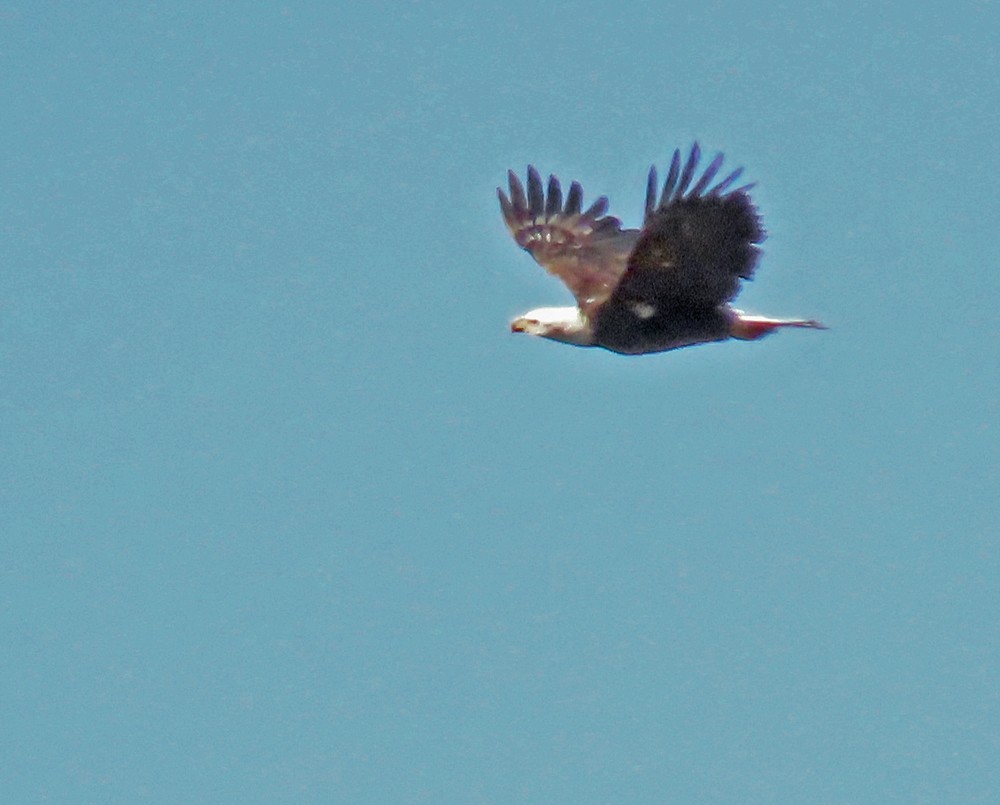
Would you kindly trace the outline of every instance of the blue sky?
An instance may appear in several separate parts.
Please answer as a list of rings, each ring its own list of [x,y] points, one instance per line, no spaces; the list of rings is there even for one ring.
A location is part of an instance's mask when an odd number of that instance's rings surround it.
[[[665,802],[986,802],[1000,798],[1000,555],[997,195],[998,22],[996,4],[962,2],[943,9],[824,4],[509,4],[493,11],[454,3],[146,4],[0,4],[0,71],[6,121],[0,129],[0,637],[0,716],[5,724],[0,783],[10,801]],[[647,168],[694,140],[746,168],[770,235],[760,270],[739,304],[760,314],[816,316],[832,327],[632,359],[508,334],[511,316],[571,297],[508,240],[494,188],[529,162],[610,198],[614,215],[638,225]]]

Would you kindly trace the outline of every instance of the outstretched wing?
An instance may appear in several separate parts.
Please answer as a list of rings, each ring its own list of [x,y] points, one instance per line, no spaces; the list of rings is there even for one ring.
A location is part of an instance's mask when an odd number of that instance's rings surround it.
[[[583,190],[577,182],[572,182],[564,202],[560,183],[556,177],[550,175],[546,191],[534,166],[528,166],[527,193],[516,174],[509,170],[510,199],[499,187],[497,193],[505,221],[515,241],[549,272],[560,278],[574,295],[581,310],[587,315],[605,302],[625,272],[629,256],[639,235],[639,230],[623,230],[619,219],[606,215],[608,200],[603,196],[582,212]]]
[[[657,175],[655,167],[650,170],[647,188],[644,225],[627,263],[627,269],[607,305],[665,313],[710,311],[734,298],[739,292],[741,279],[751,279],[757,264],[765,234],[748,192],[752,184],[729,190],[743,172],[741,167],[709,189],[723,163],[722,153],[717,155],[692,186],[700,157],[700,148],[695,142],[683,168],[680,152],[676,151],[657,204]]]

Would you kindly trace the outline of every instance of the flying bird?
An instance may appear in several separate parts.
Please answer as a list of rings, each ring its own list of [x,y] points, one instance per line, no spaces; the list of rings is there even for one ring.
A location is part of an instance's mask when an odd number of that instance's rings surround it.
[[[649,170],[642,230],[623,228],[620,220],[607,214],[609,200],[602,196],[584,211],[581,184],[572,182],[564,199],[559,179],[550,175],[546,188],[534,166],[527,167],[527,192],[515,172],[508,171],[510,198],[499,187],[497,191],[504,220],[516,242],[549,272],[562,280],[576,298],[576,307],[543,307],[528,312],[512,321],[511,330],[574,345],[600,347],[622,354],[645,354],[729,339],[756,340],[781,327],[826,329],[814,319],[776,319],[746,314],[730,305],[740,291],[740,281],[752,279],[766,235],[749,193],[753,183],[730,189],[742,175],[742,168],[733,171],[716,184],[712,184],[724,161],[720,152],[696,180],[701,153],[695,142],[685,162],[676,150],[661,191],[655,166]]]

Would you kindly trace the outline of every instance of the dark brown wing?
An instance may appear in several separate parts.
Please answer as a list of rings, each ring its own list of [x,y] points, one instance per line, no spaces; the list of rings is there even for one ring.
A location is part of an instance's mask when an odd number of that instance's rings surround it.
[[[547,191],[543,187],[541,178],[533,166],[529,166],[527,176],[527,192],[514,172],[509,170],[510,199],[499,187],[497,193],[506,224],[517,243],[531,254],[540,265],[563,281],[576,298],[578,306],[587,314],[605,302],[624,274],[628,260],[639,234],[638,230],[623,230],[617,218],[605,215],[608,205],[607,197],[600,197],[586,211],[582,211],[583,190],[576,181],[571,184],[564,203],[560,183],[553,175],[549,177]]]
[[[733,299],[739,292],[741,279],[752,279],[765,233],[747,191],[754,185],[745,185],[734,190],[727,190],[742,175],[740,168],[708,190],[722,164],[722,154],[717,155],[692,187],[701,151],[696,142],[682,168],[680,152],[676,151],[658,203],[656,203],[657,176],[655,167],[651,169],[648,182],[644,226],[629,258],[626,271],[607,305],[623,305],[631,309],[636,303],[660,313],[670,309],[680,315],[682,311],[709,311]]]

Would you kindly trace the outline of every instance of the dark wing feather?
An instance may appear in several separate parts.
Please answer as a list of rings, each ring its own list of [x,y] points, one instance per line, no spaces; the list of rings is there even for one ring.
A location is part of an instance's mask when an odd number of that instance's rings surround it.
[[[563,204],[562,188],[557,177],[550,176],[545,190],[540,176],[533,166],[529,166],[527,176],[527,192],[514,171],[508,173],[510,198],[498,187],[498,197],[506,224],[517,243],[531,254],[540,265],[563,281],[574,295],[581,310],[588,314],[605,302],[619,282],[626,269],[628,258],[639,234],[638,230],[623,230],[619,219],[606,215],[609,201],[602,196],[582,213],[583,190],[577,182],[572,183]]]
[[[699,180],[688,191],[688,186],[695,175],[700,152],[696,143],[682,170],[679,151],[675,153],[658,207],[651,206],[655,197],[655,171],[651,171],[644,227],[629,258],[626,271],[608,303],[628,306],[643,302],[661,311],[665,309],[708,310],[728,302],[738,294],[741,279],[751,279],[759,259],[759,246],[766,237],[746,186],[730,192],[724,192],[739,177],[741,170],[735,171],[712,188],[707,189],[723,164],[721,154],[715,157]]]

